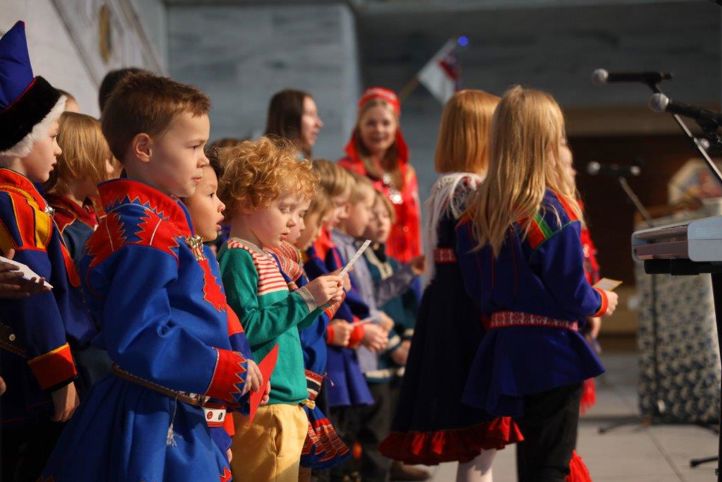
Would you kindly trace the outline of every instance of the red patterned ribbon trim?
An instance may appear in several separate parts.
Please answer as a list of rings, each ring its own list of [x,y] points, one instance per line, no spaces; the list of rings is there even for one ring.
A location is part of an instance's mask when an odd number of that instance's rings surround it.
[[[543,316],[521,312],[502,311],[491,314],[491,320],[487,328],[494,329],[518,326],[534,326],[563,329],[567,329],[573,331],[578,331],[578,324],[575,320],[573,322],[555,319]]]
[[[438,248],[433,251],[434,258],[434,262],[439,264],[443,264],[456,263],[457,259],[454,250],[450,248]]]

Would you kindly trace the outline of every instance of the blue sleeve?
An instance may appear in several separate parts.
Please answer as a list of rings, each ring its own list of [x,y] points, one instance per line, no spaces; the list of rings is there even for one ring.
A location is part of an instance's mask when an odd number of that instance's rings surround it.
[[[530,258],[530,267],[542,281],[560,312],[561,318],[570,320],[579,319],[594,315],[601,308],[602,300],[600,293],[589,284],[584,273],[583,258],[583,251],[580,239],[580,222],[575,221],[567,224],[536,248]]]
[[[182,309],[172,309],[168,286],[177,281],[179,266],[175,257],[165,252],[145,246],[126,245],[89,272],[88,290],[98,289],[106,294],[101,307],[101,332],[105,346],[111,358],[122,368],[137,376],[148,379],[172,389],[197,393],[205,393],[226,381],[220,379],[228,376],[225,370],[233,370],[232,365],[239,362],[239,356],[234,353],[212,347],[189,333],[184,327],[184,314]],[[234,399],[229,400],[227,396],[218,397],[228,401],[235,401],[241,395],[232,389],[223,393],[234,393]]]

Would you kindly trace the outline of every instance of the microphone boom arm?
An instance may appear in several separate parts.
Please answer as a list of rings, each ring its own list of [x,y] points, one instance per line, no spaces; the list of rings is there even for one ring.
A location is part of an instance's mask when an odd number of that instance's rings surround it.
[[[671,114],[679,126],[694,145],[695,147],[702,156],[707,166],[718,182],[722,185],[722,174],[710,157],[703,145],[703,141],[692,134],[692,133],[682,119],[678,114]],[[657,84],[651,83],[647,84],[654,93],[663,94],[663,93],[659,88]],[[704,126],[700,125],[705,130]]]

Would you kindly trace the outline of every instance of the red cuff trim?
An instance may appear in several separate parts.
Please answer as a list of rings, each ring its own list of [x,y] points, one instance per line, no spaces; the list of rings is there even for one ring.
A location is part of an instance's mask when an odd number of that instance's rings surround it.
[[[334,339],[334,328],[330,323],[327,327],[326,332],[326,340],[327,344],[332,344]]]
[[[365,333],[365,329],[364,325],[359,323],[355,323],[349,339],[348,348],[356,348],[362,341],[364,337]]]
[[[29,360],[28,364],[39,384],[41,388],[45,390],[63,383],[76,377],[77,373],[69,345],[67,343],[49,352]]]
[[[228,350],[216,349],[218,356],[215,369],[209,386],[206,392],[208,396],[233,403],[239,403],[246,383],[247,370],[248,362],[240,353]]]
[[[606,313],[608,306],[608,299],[604,290],[602,290],[598,288],[593,288],[599,293],[601,300],[601,305],[598,311],[592,315],[590,316],[594,317],[598,317],[602,316]]]
[[[341,300],[328,306],[324,311],[327,316],[328,316],[329,320],[332,320],[343,302],[346,298],[346,292],[344,291],[343,295]]]

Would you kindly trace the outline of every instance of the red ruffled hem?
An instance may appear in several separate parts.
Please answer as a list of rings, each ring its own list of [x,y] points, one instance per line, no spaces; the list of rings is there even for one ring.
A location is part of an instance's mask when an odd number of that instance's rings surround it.
[[[440,463],[453,461],[468,462],[478,455],[484,449],[502,449],[507,445],[523,441],[523,436],[517,424],[509,417],[499,417],[491,421],[466,428],[424,432],[392,432],[379,446],[381,453],[387,457],[410,464],[436,465]]]
[[[570,474],[566,477],[566,482],[593,482],[589,471],[587,467],[580,456],[574,451],[572,455],[569,466],[570,470]]]
[[[595,378],[590,378],[585,380],[583,384],[581,400],[580,405],[580,413],[585,414],[590,408],[594,406],[596,402]]]

